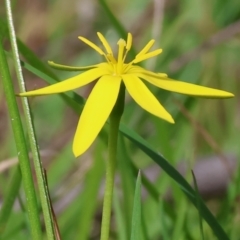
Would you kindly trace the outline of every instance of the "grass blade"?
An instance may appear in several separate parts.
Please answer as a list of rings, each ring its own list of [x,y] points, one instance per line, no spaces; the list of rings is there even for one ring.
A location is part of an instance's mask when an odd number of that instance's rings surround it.
[[[141,175],[140,171],[139,171],[136,184],[134,199],[133,210],[132,217],[131,234],[131,240],[139,240],[141,235]]]
[[[30,144],[34,165],[35,170],[39,189],[40,197],[43,213],[48,239],[52,240],[56,239],[53,222],[53,218],[51,208],[51,203],[49,202],[48,193],[47,185],[44,172],[40,158],[34,129],[30,109],[27,98],[22,98],[23,109],[26,121],[26,126]],[[17,75],[19,86],[21,92],[25,92],[26,90],[20,62],[18,50],[16,38],[14,27],[10,0],[5,0],[6,5],[9,33],[13,55],[14,63]]]
[[[125,226],[127,233],[128,239],[129,239],[131,231],[132,211],[133,207],[134,193],[134,184],[135,186],[134,180],[138,172],[138,170],[136,170],[136,175],[134,172],[133,174],[133,169],[131,160],[127,152],[124,140],[125,140],[122,135],[119,136],[118,153],[118,157],[119,159],[118,164],[118,168],[120,173],[121,181],[121,187],[123,194],[124,198],[123,199],[123,213],[125,221]]]
[[[84,185],[85,187],[80,197],[81,197],[81,203],[80,218],[77,220],[79,221],[78,230],[79,230],[77,235],[79,239],[84,240],[89,239],[89,235],[91,228],[93,220],[95,210],[97,206],[97,199],[101,180],[104,174],[104,167],[103,160],[101,154],[98,153],[102,151],[102,146],[98,146],[96,150],[96,153],[94,158],[93,159],[92,167],[89,171],[86,177],[86,179]]]
[[[201,214],[201,208],[200,210],[201,206],[200,201],[201,201],[201,197],[198,189],[197,182],[195,175],[192,169],[192,174],[194,182],[194,186],[196,194],[197,206],[199,210],[199,221],[200,229],[201,239],[204,240],[205,240],[203,230],[203,225],[202,218],[200,212]]]
[[[13,131],[17,150],[23,182],[25,192],[26,196],[29,220],[31,228],[32,234],[32,238],[35,240],[42,240],[42,232],[41,227],[38,210],[38,206],[34,187],[32,175],[31,168],[28,155],[28,151],[25,139],[21,121],[19,112],[12,83],[7,61],[3,47],[2,42],[2,36],[0,32],[0,72],[7,103]]]
[[[130,129],[128,129],[125,125],[121,124],[120,127],[121,132],[138,147],[154,161],[173,179],[179,184],[182,190],[195,207],[197,207],[197,202],[195,192],[189,184],[174,167],[170,166],[172,165],[160,155],[152,149],[150,145],[142,138],[136,133]],[[200,203],[201,215],[209,225],[219,240],[227,240],[229,239],[222,227],[219,224],[215,218],[206,206],[202,200],[200,200]]]

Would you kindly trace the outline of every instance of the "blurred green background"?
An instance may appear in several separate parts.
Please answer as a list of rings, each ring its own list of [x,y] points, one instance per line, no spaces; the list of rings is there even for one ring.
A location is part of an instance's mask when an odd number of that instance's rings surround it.
[[[163,49],[163,53],[158,57],[143,63],[144,67],[154,71],[167,73],[171,78],[225,90],[235,94],[235,98],[226,100],[194,98],[168,92],[149,86],[161,102],[174,117],[175,125],[169,124],[149,114],[142,109],[127,95],[125,110],[122,122],[143,137],[176,168],[185,169],[187,179],[192,182],[190,169],[194,169],[199,180],[199,188],[209,207],[228,234],[230,239],[239,239],[240,233],[239,226],[240,220],[239,197],[239,168],[240,98],[240,2],[236,0],[226,1],[184,0],[180,1],[172,0],[167,1],[161,0],[150,1],[144,0],[118,1],[70,0],[72,1],[56,0],[48,1],[44,0],[24,1],[12,1],[16,33],[19,38],[45,63],[49,60],[65,65],[80,66],[97,63],[101,60],[98,54],[80,41],[77,36],[83,36],[98,44],[96,32],[102,32],[116,51],[116,41],[122,36],[120,25],[127,31],[133,34],[134,47],[137,52],[152,38],[156,40],[154,47]],[[58,95],[53,96],[35,97],[30,100],[38,141],[44,167],[47,173],[51,197],[63,239],[98,239],[100,229],[103,186],[100,181],[104,178],[104,161],[106,157],[106,146],[100,137],[83,156],[75,159],[71,151],[72,141],[79,117]],[[119,154],[119,169],[129,169],[125,161],[132,161],[150,179],[159,195],[159,201],[155,200],[143,190],[143,205],[144,239],[156,240],[161,239],[200,239],[199,220],[198,213],[188,202],[176,184],[165,174],[160,174],[156,165],[147,157],[126,140],[126,154]],[[5,184],[16,161],[16,152],[6,106],[1,86],[0,91],[0,197],[1,203],[7,188]],[[119,179],[116,184],[111,239],[128,239],[129,227],[124,221],[129,209],[124,202],[123,184]],[[30,239],[24,215],[17,201],[3,239]],[[36,89],[48,84],[24,69],[27,90]],[[77,74],[67,72],[51,70],[62,80]],[[134,187],[136,173],[126,170],[129,180],[129,186]],[[91,89],[90,85],[76,91],[83,97],[87,97]],[[208,226],[204,224],[205,239],[215,239]],[[5,20],[5,9],[1,4],[0,11],[0,18]],[[108,12],[109,8],[119,22],[114,22]],[[9,51],[9,44],[6,40],[5,47]],[[16,82],[15,91],[19,92]],[[13,70],[12,75],[15,82],[15,75]],[[203,190],[206,185],[209,189]]]

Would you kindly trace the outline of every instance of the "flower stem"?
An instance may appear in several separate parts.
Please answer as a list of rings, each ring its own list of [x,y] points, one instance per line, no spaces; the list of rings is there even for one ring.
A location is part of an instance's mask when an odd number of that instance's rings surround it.
[[[110,116],[110,126],[109,130],[108,151],[108,159],[106,163],[106,180],[104,197],[103,208],[102,218],[101,233],[101,240],[108,240],[109,238],[109,234],[111,219],[111,212],[113,193],[114,180],[116,165],[117,142],[118,138],[118,132],[120,121],[123,111],[124,107],[125,89],[124,85],[122,83],[120,90],[117,101],[114,107]]]
[[[40,220],[39,216],[38,207],[33,181],[30,163],[29,161],[28,152],[24,135],[18,108],[11,79],[7,61],[3,47],[2,43],[3,37],[0,31],[0,76],[2,81],[9,113],[13,130],[18,155],[21,172],[23,181],[23,184],[26,196],[27,208],[32,235],[32,239],[37,240],[42,240],[42,233]]]

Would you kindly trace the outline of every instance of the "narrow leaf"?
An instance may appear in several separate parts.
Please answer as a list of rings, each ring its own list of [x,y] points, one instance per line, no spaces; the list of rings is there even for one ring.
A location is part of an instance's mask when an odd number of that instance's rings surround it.
[[[202,240],[206,239],[204,238],[203,227],[202,217],[200,213],[201,213],[201,204],[200,200],[201,202],[201,197],[198,189],[197,182],[195,175],[192,169],[192,174],[194,182],[194,186],[196,194],[197,205],[199,212],[199,218],[200,232]]]
[[[133,210],[132,219],[131,240],[138,240],[140,239],[141,227],[141,175],[140,170],[137,179],[135,191],[134,200]]]
[[[179,184],[182,190],[195,207],[197,207],[196,194],[192,187],[190,185],[173,166],[158,153],[154,151],[148,143],[147,141],[146,141],[136,133],[130,129],[128,129],[125,125],[121,124],[120,127],[121,132],[138,147],[154,161],[173,179]],[[220,225],[201,199],[200,198],[201,214],[201,215],[209,225],[212,229],[214,233],[218,238],[220,240],[227,240],[229,239],[222,227]]]

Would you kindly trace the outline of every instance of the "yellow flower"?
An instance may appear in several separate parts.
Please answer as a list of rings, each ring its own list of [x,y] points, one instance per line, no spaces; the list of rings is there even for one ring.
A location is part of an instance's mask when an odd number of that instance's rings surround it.
[[[59,93],[75,89],[83,86],[95,80],[98,80],[87,100],[81,115],[75,135],[73,143],[73,151],[75,156],[81,155],[88,149],[95,139],[108,118],[116,102],[120,88],[121,83],[123,82],[127,90],[134,100],[144,109],[152,114],[169,122],[175,123],[172,117],[164,108],[146,86],[142,80],[144,80],[162,89],[183,94],[205,97],[218,98],[227,98],[235,96],[228,92],[223,91],[174,80],[168,78],[166,74],[162,73],[154,73],[136,65],[137,63],[158,55],[163,51],[159,49],[153,51],[149,51],[154,44],[154,40],[149,41],[147,45],[139,52],[131,62],[127,63],[125,61],[127,55],[132,45],[132,36],[129,32],[126,43],[122,38],[118,42],[118,55],[116,59],[109,44],[102,34],[98,32],[97,34],[105,49],[104,51],[96,45],[84,37],[79,37],[79,39],[88,45],[105,58],[105,62],[90,66],[76,68],[64,66],[49,62],[50,65],[64,69],[88,70],[87,71],[64,81],[41,89],[19,94],[21,96],[43,95],[48,94]]]

